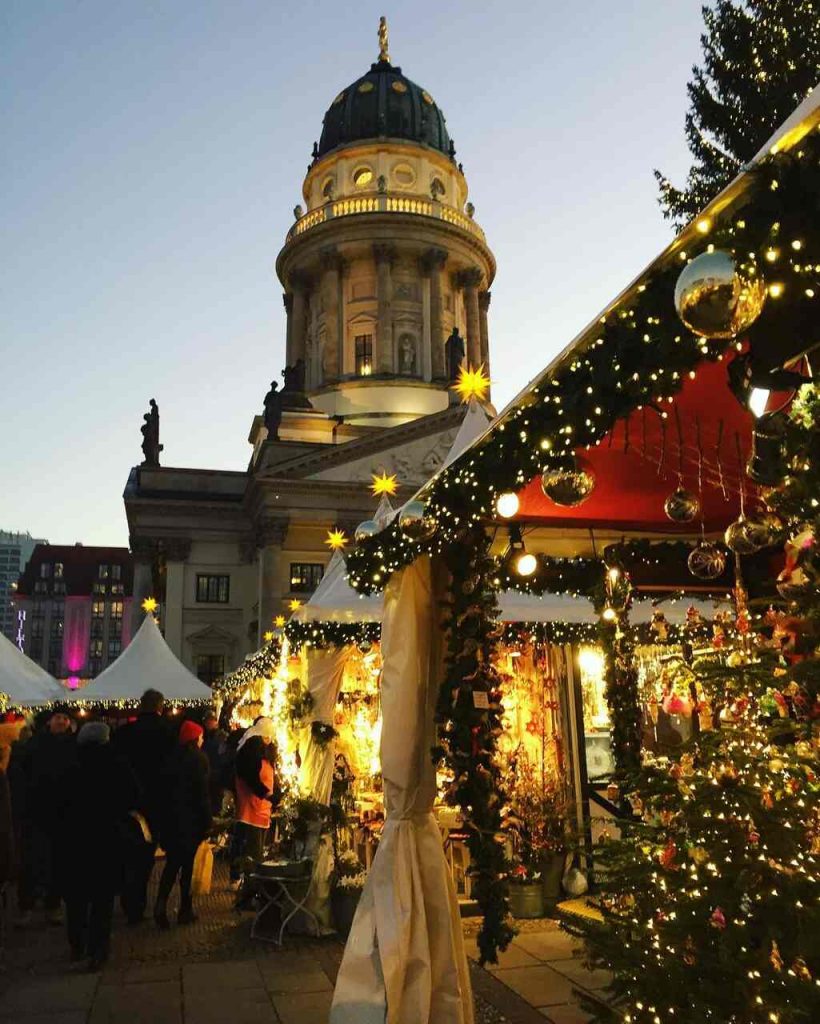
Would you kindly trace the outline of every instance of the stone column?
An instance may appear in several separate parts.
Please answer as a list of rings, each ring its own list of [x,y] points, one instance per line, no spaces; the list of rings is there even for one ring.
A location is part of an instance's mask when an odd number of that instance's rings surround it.
[[[292,367],[296,365],[297,361],[306,359],[307,298],[311,283],[309,275],[304,272],[296,271],[290,275],[289,283],[293,291],[292,296],[292,311],[289,335],[290,345],[287,366]]]
[[[293,344],[292,338],[293,332],[293,294],[285,292],[282,297],[284,306],[286,311],[286,343],[285,364],[290,366],[293,354],[292,350]]]
[[[322,286],[324,294],[325,328],[325,343],[322,357],[323,383],[327,384],[337,380],[340,374],[341,363],[340,358],[341,339],[340,322],[340,298],[342,259],[340,253],[333,247],[322,249],[320,253],[323,269]]]
[[[489,339],[488,324],[488,311],[491,299],[491,291],[484,291],[479,294],[480,331],[481,351],[480,349],[481,359],[488,377],[490,376]]]
[[[430,313],[429,330],[431,346],[431,376],[433,381],[446,381],[445,353],[442,320],[441,274],[447,259],[447,251],[433,248],[427,251],[422,258],[422,272],[430,277]]]
[[[389,374],[395,371],[393,347],[392,300],[392,263],[395,257],[395,248],[390,244],[378,243],[373,245],[373,253],[377,269],[377,324],[376,355],[374,371],[380,374]]]
[[[471,267],[461,272],[458,276],[458,280],[464,292],[466,323],[466,357],[468,365],[472,368],[477,368],[482,361],[481,352],[480,320],[479,309],[478,288],[482,279],[481,271],[476,267]]]
[[[145,599],[153,596],[153,567],[157,552],[157,542],[152,538],[132,538],[130,540],[130,549],[134,559],[134,573],[132,590],[131,619],[130,635],[132,639],[141,625],[145,615],[142,604]]]
[[[163,542],[165,557],[165,585],[164,630],[165,639],[172,651],[185,664],[189,663],[183,652],[183,615],[185,600],[185,565],[190,553],[191,541],[185,538],[171,538]]]
[[[280,599],[283,591],[281,562],[282,548],[288,531],[288,521],[283,519],[270,522],[262,530],[260,548],[258,558],[258,606],[259,610],[258,623],[258,646],[262,645],[264,632],[273,629],[273,620],[281,611]]]

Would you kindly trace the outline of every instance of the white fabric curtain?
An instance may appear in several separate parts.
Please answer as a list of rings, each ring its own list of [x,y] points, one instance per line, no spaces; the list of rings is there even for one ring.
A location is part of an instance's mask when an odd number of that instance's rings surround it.
[[[307,648],[304,652],[306,685],[314,700],[309,718],[332,724],[335,705],[342,684],[345,664],[349,654],[347,648],[330,648],[322,650]],[[330,799],[334,765],[334,745],[332,741],[323,747],[313,740],[310,730],[306,730],[301,757],[301,789],[322,803],[328,804]],[[314,857],[312,890],[307,904],[325,931],[332,931],[330,900],[330,877],[333,867],[332,846],[329,836],[323,836]],[[294,930],[300,930],[307,925],[302,921],[294,925]]]
[[[429,557],[425,556],[392,577],[386,589],[382,628],[382,724],[381,753],[386,809],[384,830],[355,917],[338,976],[330,1018],[331,1024],[473,1024],[472,995],[455,892],[446,864],[439,830],[432,812],[435,793],[435,772],[430,753],[434,738],[434,711],[442,662],[443,644],[438,619]]]

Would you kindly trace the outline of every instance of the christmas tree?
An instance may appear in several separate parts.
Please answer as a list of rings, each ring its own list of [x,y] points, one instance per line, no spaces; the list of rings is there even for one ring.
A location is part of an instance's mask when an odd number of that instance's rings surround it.
[[[820,80],[820,2],[816,0],[718,0],[714,7],[702,8],[706,31],[702,34],[703,65],[693,67],[693,76],[687,87],[691,105],[685,120],[686,139],[694,160],[683,189],[676,188],[661,172],[654,172],[660,186],[660,203],[666,217],[682,227],[727,185]]]
[[[568,928],[585,940],[589,963],[612,971],[611,1008],[597,1017],[637,1024],[704,1024],[807,1024],[820,1019],[820,670],[817,623],[819,569],[816,540],[820,494],[816,457],[820,426],[820,397],[814,385],[805,386],[790,412],[783,459],[784,481],[767,499],[787,537],[787,564],[777,583],[788,607],[767,613],[757,633],[749,630],[742,599],[735,642],[683,650],[674,667],[674,689],[700,695],[702,720],[717,727],[695,732],[694,742],[672,754],[647,756],[626,797],[627,816],[618,822],[618,832],[595,848],[597,900],[604,922],[579,921]]]

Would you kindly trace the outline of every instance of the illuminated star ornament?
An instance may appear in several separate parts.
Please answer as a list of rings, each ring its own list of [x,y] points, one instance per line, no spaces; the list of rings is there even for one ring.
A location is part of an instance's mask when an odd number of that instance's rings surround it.
[[[343,530],[336,528],[327,532],[327,537],[324,543],[333,551],[342,550],[349,541]]]
[[[156,610],[158,606],[158,603],[156,599],[152,597],[146,597],[142,603],[141,608],[148,614],[153,614]]]
[[[292,612],[296,611],[300,608],[302,604],[301,600],[297,599],[292,599],[289,603],[289,607]]]
[[[269,642],[273,639],[274,635],[273,631],[266,631],[263,636],[264,642]]]
[[[389,476],[384,470],[380,475],[376,474],[372,474],[372,479],[371,490],[374,496],[378,496],[385,495],[392,496],[396,494],[398,486],[397,478],[395,474]]]
[[[479,401],[485,401],[490,384],[490,380],[485,373],[483,363],[476,368],[472,368],[468,365],[461,368],[457,382],[450,387],[458,393],[463,403],[467,403],[473,398]]]
[[[276,628],[281,629],[286,625],[286,620],[284,615],[277,615],[274,620],[274,624]]]

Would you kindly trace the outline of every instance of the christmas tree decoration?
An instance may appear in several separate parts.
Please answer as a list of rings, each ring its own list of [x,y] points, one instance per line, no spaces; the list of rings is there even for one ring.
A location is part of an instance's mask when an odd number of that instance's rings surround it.
[[[739,265],[731,253],[722,250],[706,251],[691,260],[679,275],[674,294],[675,308],[682,322],[697,335],[710,339],[731,339],[747,329],[756,321],[763,309],[767,295],[766,284],[752,260]]]
[[[715,544],[702,540],[690,553],[687,559],[687,567],[694,577],[703,580],[712,580],[721,576],[726,568],[726,556]]]
[[[759,548],[755,538],[755,533],[749,529],[749,522],[743,514],[727,527],[724,536],[724,542],[729,549],[736,554],[743,555],[751,554]]]
[[[326,539],[324,543],[333,551],[339,550],[343,550],[348,542],[347,536],[342,529],[335,528],[332,530],[328,531]]]
[[[667,517],[673,522],[680,524],[692,522],[698,514],[700,506],[698,499],[693,493],[680,486],[666,498],[664,505],[664,511]]]
[[[593,475],[589,472],[579,468],[570,471],[548,469],[542,474],[541,485],[544,494],[557,505],[564,507],[575,507],[583,503],[590,495],[594,489],[595,483]]]
[[[373,520],[365,520],[356,527],[354,534],[354,540],[356,544],[360,544],[368,538],[372,537],[381,532],[381,527]]]
[[[777,516],[769,512],[763,512],[746,516],[746,533],[750,542],[754,544],[756,550],[774,546],[781,541],[784,529],[783,523]]]
[[[437,525],[435,518],[428,513],[424,502],[415,500],[407,503],[400,511],[398,519],[399,529],[404,537],[413,541],[427,541],[436,533]]]

